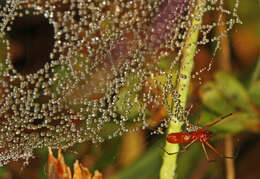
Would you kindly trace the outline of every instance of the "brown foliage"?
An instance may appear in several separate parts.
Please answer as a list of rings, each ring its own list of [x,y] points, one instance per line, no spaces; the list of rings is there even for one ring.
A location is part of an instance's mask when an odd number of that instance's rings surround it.
[[[55,158],[53,155],[51,148],[49,148],[48,160],[47,175],[48,179],[103,179],[102,175],[100,172],[96,171],[95,170],[93,178],[92,176],[88,169],[86,168],[81,164],[77,161],[74,164],[74,173],[73,177],[72,177],[70,169],[66,164],[64,161],[64,158],[62,154],[60,148],[58,151],[58,158]]]

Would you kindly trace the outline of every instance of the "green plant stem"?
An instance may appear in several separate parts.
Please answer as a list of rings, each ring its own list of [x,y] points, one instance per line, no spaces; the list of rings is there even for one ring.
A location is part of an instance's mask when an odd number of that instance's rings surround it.
[[[203,14],[203,8],[205,5],[206,1],[202,0],[196,0],[196,7],[194,7],[193,18],[191,19],[192,23],[191,27],[187,33],[187,38],[184,45],[183,52],[183,57],[181,63],[180,70],[179,74],[180,74],[179,80],[177,88],[177,91],[180,95],[180,105],[185,109],[186,102],[188,94],[190,84],[191,74],[193,69],[194,63],[193,59],[196,53],[197,43],[198,36]],[[163,156],[163,161],[160,172],[160,179],[170,179],[176,177],[175,171],[177,167],[177,155],[169,155],[165,152]],[[167,131],[167,134],[179,132],[181,131],[182,122],[172,122],[177,120],[172,119],[170,122],[169,127]],[[168,152],[179,152],[179,144],[173,144],[166,142],[164,149]]]

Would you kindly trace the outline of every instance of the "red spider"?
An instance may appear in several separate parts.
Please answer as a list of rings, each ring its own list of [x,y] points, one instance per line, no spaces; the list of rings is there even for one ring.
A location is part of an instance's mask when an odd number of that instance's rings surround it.
[[[217,151],[208,141],[212,136],[212,132],[208,130],[208,128],[214,125],[222,120],[227,118],[231,116],[233,114],[232,113],[225,116],[218,118],[214,121],[208,124],[208,125],[201,129],[197,129],[190,132],[186,132],[170,133],[167,137],[167,141],[174,144],[179,144],[188,143],[180,152],[184,152],[185,151],[195,142],[200,142],[204,152],[208,161],[212,161],[214,160],[210,160],[208,154],[206,150],[205,145],[207,146],[220,157],[223,158],[234,159],[234,157],[230,157],[222,156],[222,154]],[[165,151],[167,154],[171,155],[179,153],[179,152],[169,153],[170,152]]]

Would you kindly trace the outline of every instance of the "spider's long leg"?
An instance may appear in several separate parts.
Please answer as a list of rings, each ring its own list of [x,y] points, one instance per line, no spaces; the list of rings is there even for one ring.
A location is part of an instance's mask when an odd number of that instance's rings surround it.
[[[223,157],[222,154],[219,153],[209,142],[205,141],[205,144],[213,151],[220,157],[222,158]]]
[[[207,161],[210,161],[209,157],[204,144],[205,143],[201,142],[202,147],[204,152],[206,156]]]
[[[229,159],[235,159],[235,156],[224,156],[215,149],[210,143],[206,141],[205,144],[219,156],[219,157]]]
[[[226,119],[232,116],[233,114],[234,113],[229,113],[231,114],[228,114],[224,116],[222,116],[213,121],[203,128],[203,130],[206,130],[217,123],[223,120],[224,119]]]
[[[183,150],[186,151],[196,140],[195,139],[193,140],[185,146]]]
[[[172,155],[185,152],[186,150],[187,152],[187,149],[197,140],[193,140],[185,146],[182,150],[178,152],[174,152],[172,153],[168,152],[162,147],[161,147],[163,151],[167,153],[168,155]]]

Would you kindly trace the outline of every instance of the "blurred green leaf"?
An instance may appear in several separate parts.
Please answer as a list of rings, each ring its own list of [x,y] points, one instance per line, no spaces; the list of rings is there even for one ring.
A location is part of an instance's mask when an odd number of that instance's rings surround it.
[[[251,81],[251,85],[255,82],[260,81],[260,56],[259,56],[257,61],[255,67],[252,77]]]
[[[259,38],[260,36],[260,23],[256,28],[256,34]]]
[[[260,8],[259,1],[257,0],[240,0],[239,3],[238,14],[241,18],[243,22],[254,21],[259,21],[260,13]],[[228,0],[226,1],[225,1],[227,5],[228,9],[230,9],[230,10],[234,8],[235,2],[238,0]]]
[[[158,67],[163,70],[166,71],[168,71],[170,68],[172,61],[172,59],[175,59],[176,55],[174,54],[169,54],[171,55],[163,56],[161,57],[158,62]]]
[[[119,173],[112,177],[109,177],[109,179],[145,179],[158,178],[159,171],[161,163],[161,159],[160,152],[163,150],[159,147],[162,146],[162,140],[160,140],[160,141],[156,143],[151,147],[149,148],[147,152],[145,152],[141,158],[129,166],[120,171]]]
[[[211,110],[219,114],[227,114],[232,112],[236,110],[235,109],[223,95],[217,88],[215,83],[211,82],[208,82],[200,88],[200,96],[204,105]]]
[[[117,156],[119,152],[119,148],[120,148],[122,142],[122,138],[121,137],[117,137],[102,144],[102,146],[101,150],[103,150],[102,155],[95,163],[95,165],[91,169],[93,172],[93,169],[98,169],[100,170],[104,168],[105,166],[110,165],[116,165],[117,161]],[[98,147],[94,146],[93,146],[94,150]]]
[[[59,65],[54,68],[53,74],[56,75],[56,80],[54,82],[53,88],[52,88],[54,93],[58,96],[60,95],[59,93],[59,89],[62,89],[64,85],[64,84],[69,82],[69,80],[73,80],[73,75],[71,69],[68,65]]]
[[[178,161],[178,167],[176,172],[177,174],[177,179],[184,179],[189,178],[192,172],[195,168],[194,166],[196,166],[200,160],[200,159],[202,156],[202,150],[201,145],[197,144],[193,144],[189,149],[189,150],[179,156]]]
[[[5,177],[8,173],[8,170],[4,167],[0,167],[0,178],[1,178]]]
[[[46,146],[45,148],[37,149],[35,151],[37,155],[40,159],[41,160],[41,164],[39,168],[39,179],[45,179],[47,178],[46,173],[46,168],[48,157],[47,159],[48,154],[48,150]]]
[[[8,69],[6,64],[5,61],[6,46],[2,41],[4,40],[0,38],[0,79],[7,70]]]
[[[212,126],[210,130],[220,133],[223,135],[228,134],[235,134],[239,132],[253,128],[257,124],[259,123],[257,114],[254,109],[252,105],[250,96],[246,90],[238,80],[234,77],[227,73],[222,72],[218,72],[215,76],[215,80],[207,83],[201,87],[200,92],[200,96],[203,103],[210,111],[203,110],[201,114],[200,121],[203,125],[207,125],[211,121],[218,117],[217,114],[222,115],[233,113],[233,115],[213,126]],[[257,96],[260,93],[255,90],[256,95]]]
[[[256,113],[240,112],[235,112],[237,113],[233,113],[233,115],[223,120],[210,128],[210,129],[213,133],[217,133],[222,135],[223,136],[227,134],[235,134],[244,130],[247,130],[254,127],[255,125],[259,123],[258,119],[258,115]],[[207,111],[203,111],[201,114],[200,123],[203,125],[201,126],[205,126],[210,122],[219,117]]]
[[[251,97],[252,101],[255,105],[260,106],[260,57],[259,57],[257,62],[255,70],[252,76],[251,83],[249,89],[249,93]]]
[[[246,90],[238,80],[229,74],[224,72],[219,72],[217,73],[216,73],[215,77],[217,88],[233,106],[243,110],[252,111],[252,108],[250,98]]]
[[[71,168],[73,168],[73,165],[78,156],[76,155],[78,154],[76,154],[71,151],[67,151],[63,152],[64,154],[64,160],[67,165]]]
[[[251,85],[251,87],[249,91],[250,94],[252,99],[252,102],[256,105],[260,107],[260,81],[258,81]]]
[[[125,87],[121,88],[119,93],[118,96],[119,99],[116,105],[117,107],[118,112],[122,115],[125,115],[129,117],[129,118],[133,118],[137,116],[141,111],[141,103],[138,99],[138,95],[136,91],[134,89],[138,83],[139,79],[136,75],[137,74],[131,73],[133,74],[130,74],[128,79],[127,80],[127,84]],[[131,106],[128,105],[130,102]]]

